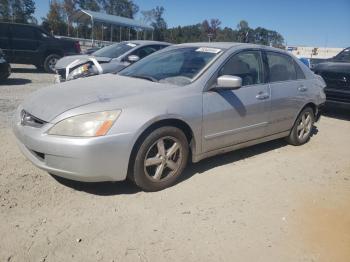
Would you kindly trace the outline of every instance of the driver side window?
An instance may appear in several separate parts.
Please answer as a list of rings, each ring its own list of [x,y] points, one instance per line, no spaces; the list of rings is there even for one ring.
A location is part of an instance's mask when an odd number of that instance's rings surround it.
[[[158,51],[157,50],[155,47],[151,46],[144,46],[146,47],[142,47],[138,49],[131,53],[133,54],[130,55],[135,55],[139,57],[141,59],[142,59],[147,56],[153,53],[154,52]]]
[[[222,68],[219,72],[219,76],[226,75],[238,76],[238,77],[242,78],[242,86],[254,85],[263,83],[262,66],[262,62],[261,55],[260,51],[246,51],[237,54],[230,58]]]

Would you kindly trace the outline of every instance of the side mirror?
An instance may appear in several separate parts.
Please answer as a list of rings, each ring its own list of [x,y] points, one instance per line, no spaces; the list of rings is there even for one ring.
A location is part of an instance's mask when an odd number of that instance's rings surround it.
[[[136,55],[132,55],[128,56],[128,61],[132,63],[134,63],[140,60],[140,57]]]
[[[215,88],[216,89],[229,90],[233,90],[238,89],[242,87],[242,78],[238,77],[239,76],[224,75],[217,78],[217,84]]]

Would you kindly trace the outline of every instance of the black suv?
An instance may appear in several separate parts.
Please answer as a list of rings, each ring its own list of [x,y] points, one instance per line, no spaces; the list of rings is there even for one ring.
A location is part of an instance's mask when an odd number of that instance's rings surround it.
[[[321,75],[324,79],[327,85],[325,91],[327,98],[327,102],[339,104],[343,104],[350,105],[350,47],[345,49],[336,56],[314,66],[313,71],[317,74]]]
[[[55,64],[61,57],[68,55],[78,54],[81,52],[79,42],[62,38],[56,38],[43,29],[35,25],[31,25],[0,22],[0,47],[6,55],[8,62],[12,63],[33,64],[39,69],[43,69],[47,72],[53,72]]]

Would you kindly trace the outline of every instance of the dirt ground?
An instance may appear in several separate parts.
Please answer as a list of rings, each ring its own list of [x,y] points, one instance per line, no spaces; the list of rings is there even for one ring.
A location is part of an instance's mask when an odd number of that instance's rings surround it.
[[[128,182],[115,183],[87,184],[55,179],[32,165],[19,151],[10,127],[13,111],[28,94],[52,82],[54,76],[38,72],[30,66],[15,67],[11,78],[0,87],[0,261],[226,261],[269,262],[273,261],[294,262],[346,262],[350,260],[350,111],[337,111],[322,118],[315,131],[310,143],[300,147],[289,146],[282,140],[267,143],[213,158],[189,166],[182,179],[176,186],[157,193],[143,193]]]

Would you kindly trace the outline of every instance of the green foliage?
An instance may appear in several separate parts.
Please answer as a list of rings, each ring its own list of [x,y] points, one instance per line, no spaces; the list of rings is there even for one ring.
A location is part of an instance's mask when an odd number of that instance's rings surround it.
[[[53,34],[60,35],[66,35],[67,29],[66,23],[65,20],[65,12],[62,3],[57,0],[52,0],[50,6],[49,11],[46,17],[41,19],[43,20],[42,25],[46,30],[53,33]]]
[[[146,24],[150,24],[154,29],[154,39],[160,41],[164,41],[164,40],[166,36],[167,24],[163,16],[163,15],[165,11],[164,7],[158,6],[155,8],[147,11],[143,11],[141,12],[143,16],[142,21],[142,22]]]
[[[277,47],[283,47],[284,40],[282,35],[275,31],[261,27],[251,28],[246,20],[241,20],[235,28],[226,27],[221,29],[221,22],[218,18],[213,18],[194,25],[180,26],[172,28],[167,28],[167,24],[164,18],[165,8],[158,5],[156,8],[146,11],[142,11],[142,22],[151,25],[154,29],[154,39],[174,43],[217,41],[224,42],[235,42],[252,43],[264,45],[269,45]],[[46,18],[43,19],[43,26],[50,31],[52,30],[55,34],[65,35],[73,30],[71,16],[77,8],[103,12],[124,17],[133,18],[139,10],[139,7],[135,4],[133,0],[52,0],[49,12]],[[11,0],[11,8],[6,7],[9,2],[9,0],[0,0],[0,13],[1,17],[7,17],[12,13],[5,10],[18,10],[17,3],[28,1],[27,9],[29,14],[33,9],[34,6],[29,5],[31,0]],[[111,38],[110,29],[103,30],[103,25],[99,23],[95,23],[94,33],[96,38],[101,39],[103,35],[106,40]],[[91,28],[86,24],[79,24],[78,29],[84,38],[91,36]],[[122,30],[122,39],[128,39],[129,31],[124,28]],[[115,37],[119,36],[119,31],[115,27],[113,35]],[[131,29],[132,38],[136,38],[136,31]],[[20,17],[21,13],[16,16]]]
[[[110,14],[129,18],[133,18],[135,14],[139,11],[139,8],[133,1],[129,0],[104,0],[102,1],[104,9],[108,14]]]
[[[101,9],[100,4],[101,0],[78,0],[77,3],[81,9],[89,10],[94,11],[100,11]]]
[[[35,11],[35,4],[34,0],[0,0],[0,20],[5,21],[10,21],[20,23],[24,23],[35,22],[36,20],[33,16],[33,15]]]

